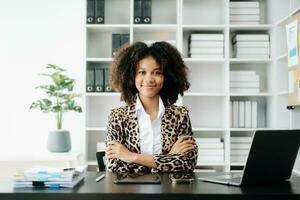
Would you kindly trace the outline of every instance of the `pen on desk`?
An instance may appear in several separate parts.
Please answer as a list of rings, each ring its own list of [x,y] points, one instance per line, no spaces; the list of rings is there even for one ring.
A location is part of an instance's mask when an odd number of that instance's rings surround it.
[[[104,178],[105,176],[105,174],[100,175],[99,177],[97,177],[95,181],[98,182]]]

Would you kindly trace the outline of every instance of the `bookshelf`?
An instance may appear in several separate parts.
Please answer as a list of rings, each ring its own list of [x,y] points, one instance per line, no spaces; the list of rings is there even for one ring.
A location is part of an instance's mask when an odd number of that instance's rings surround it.
[[[231,137],[240,136],[251,136],[256,129],[262,130],[286,128],[293,128],[293,116],[300,116],[286,109],[288,92],[287,77],[287,62],[285,38],[285,28],[281,23],[286,19],[300,6],[300,0],[283,1],[279,0],[259,0],[260,6],[260,24],[255,25],[231,24],[229,18],[230,14],[230,0],[152,0],[152,24],[133,24],[134,0],[105,0],[105,24],[86,24],[86,65],[97,64],[103,64],[107,66],[112,62],[112,33],[125,33],[130,35],[130,43],[146,40],[174,40],[178,49],[181,53],[190,71],[189,76],[191,87],[177,103],[188,106],[195,137],[221,137],[224,143],[224,163],[200,163],[198,167],[213,168],[223,171],[230,171],[232,167],[243,166],[242,162],[230,162],[230,145]],[[95,156],[97,142],[105,140],[107,121],[111,109],[125,104],[119,101],[120,95],[114,92],[92,93],[85,92],[85,99],[86,131],[85,142],[86,150],[85,155],[88,165],[96,165]],[[231,37],[237,33],[257,33],[270,34],[270,59],[248,59],[234,58],[231,42]],[[224,33],[224,59],[188,58],[189,38],[190,34],[195,32],[206,33]],[[258,101],[258,128],[234,128],[230,127],[231,119],[230,101]],[[260,76],[260,93],[230,93],[230,70],[254,70]]]

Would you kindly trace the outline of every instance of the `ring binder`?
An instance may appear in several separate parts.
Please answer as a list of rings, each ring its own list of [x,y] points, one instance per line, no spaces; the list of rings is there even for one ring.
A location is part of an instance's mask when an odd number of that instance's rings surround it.
[[[105,0],[96,0],[95,5],[95,20],[97,24],[104,24],[105,18],[104,19],[105,7]]]
[[[86,92],[94,92],[94,81],[95,77],[93,76],[95,75],[94,72],[94,67],[92,66],[88,66],[86,76]]]
[[[104,90],[104,69],[99,66],[96,66],[95,69],[95,92],[103,92]]]
[[[87,0],[87,24],[93,24],[95,21],[95,0]]]
[[[112,56],[114,56],[116,51],[117,51],[117,50],[121,45],[120,46],[121,40],[121,34],[112,34]]]
[[[109,83],[109,68],[105,68],[104,70],[105,72],[104,73],[105,87],[105,92],[112,92],[112,89]]]
[[[120,45],[121,46],[127,43],[129,43],[129,34],[121,34],[121,38]]]
[[[151,24],[151,16],[152,8],[151,10],[152,6],[152,0],[143,0],[143,11],[142,9],[143,17],[143,23],[147,24]]]
[[[141,24],[142,22],[142,0],[134,0],[134,23],[137,24]]]

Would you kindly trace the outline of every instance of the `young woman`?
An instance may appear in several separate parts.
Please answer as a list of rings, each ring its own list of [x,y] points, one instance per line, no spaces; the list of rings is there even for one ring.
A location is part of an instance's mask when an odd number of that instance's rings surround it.
[[[197,146],[192,136],[193,134],[187,108],[174,105],[178,98],[179,94],[183,95],[183,92],[188,89],[190,85],[187,79],[187,68],[182,59],[178,50],[171,45],[165,42],[156,42],[149,47],[145,44],[141,42],[137,42],[129,46],[125,47],[118,52],[113,62],[111,72],[111,84],[113,88],[121,93],[121,99],[125,101],[126,105],[117,109],[113,109],[109,116],[108,131],[106,139],[106,157],[108,158],[107,167],[109,171],[116,172],[145,172],[149,171],[153,168],[161,172],[171,172],[190,171],[194,170],[197,159]]]

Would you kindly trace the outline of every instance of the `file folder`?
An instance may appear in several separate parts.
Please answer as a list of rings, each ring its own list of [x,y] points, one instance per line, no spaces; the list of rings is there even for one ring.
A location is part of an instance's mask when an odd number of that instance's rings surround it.
[[[152,0],[143,0],[143,12],[142,10],[143,16],[143,23],[146,24],[151,24],[151,20],[152,4]]]
[[[105,18],[104,19],[105,9],[105,0],[95,0],[95,22],[98,24],[104,24]]]
[[[112,57],[113,55],[114,57],[115,53],[120,46],[121,38],[121,34],[112,34]]]
[[[142,0],[134,0],[134,24],[141,24],[142,22]]]
[[[94,78],[95,74],[94,71],[95,71],[93,66],[89,66],[87,67],[86,78],[86,92],[94,92],[94,84],[95,76]]]
[[[95,92],[103,92],[104,90],[104,70],[105,69],[101,68],[101,66],[96,66],[95,69]]]
[[[91,24],[95,23],[95,0],[87,0],[87,24]]]
[[[105,68],[104,71],[105,71],[104,75],[105,85],[105,92],[112,92],[112,89],[109,82],[110,76],[110,72],[109,68]]]
[[[129,34],[121,34],[121,36],[120,47],[125,44],[128,43],[129,43]]]

